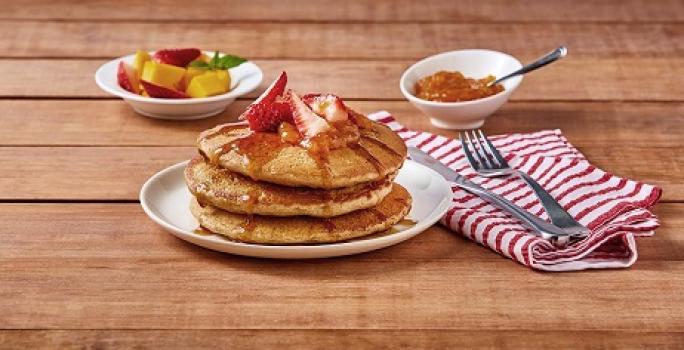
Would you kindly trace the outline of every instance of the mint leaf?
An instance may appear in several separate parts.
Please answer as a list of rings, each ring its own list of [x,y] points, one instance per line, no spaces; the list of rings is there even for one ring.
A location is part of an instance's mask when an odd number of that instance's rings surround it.
[[[219,51],[215,51],[214,55],[210,61],[209,64],[209,68],[212,69],[216,69],[218,66],[220,58],[219,57]]]
[[[210,69],[210,65],[206,62],[198,60],[196,60],[189,63],[188,67],[191,67],[205,69]]]
[[[238,56],[228,54],[223,56],[222,56],[219,61],[218,67],[225,70],[238,66],[243,63],[247,61],[246,59]]]

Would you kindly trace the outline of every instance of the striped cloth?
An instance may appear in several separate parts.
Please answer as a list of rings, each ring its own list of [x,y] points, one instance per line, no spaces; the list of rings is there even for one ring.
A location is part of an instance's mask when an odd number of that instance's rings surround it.
[[[652,235],[659,225],[657,217],[648,210],[660,199],[661,190],[654,186],[618,177],[597,168],[588,162],[582,154],[566,140],[559,130],[547,130],[533,133],[502,135],[490,137],[492,142],[512,166],[525,172],[540,183],[577,220],[592,230],[592,234],[587,238],[562,249],[532,235],[527,228],[498,208],[455,186],[453,205],[440,223],[468,238],[526,266],[545,271],[565,271],[604,268],[622,268],[630,266],[637,260],[635,237]],[[424,132],[412,131],[402,126],[387,112],[381,111],[368,116],[386,125],[399,134],[409,146],[416,146],[442,162],[454,170],[486,188],[501,195],[534,214],[548,220],[548,216],[532,191],[523,181],[513,177],[485,178],[477,176],[468,163],[461,149],[459,141]]]

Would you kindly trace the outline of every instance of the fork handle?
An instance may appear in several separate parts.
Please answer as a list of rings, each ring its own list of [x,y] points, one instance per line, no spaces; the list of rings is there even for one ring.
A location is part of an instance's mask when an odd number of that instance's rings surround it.
[[[455,183],[460,187],[476,195],[490,203],[499,207],[505,210],[518,219],[531,229],[536,236],[553,242],[558,245],[563,246],[569,242],[571,235],[560,228],[535,216],[504,198],[470,181],[456,181]]]
[[[532,188],[548,215],[554,225],[562,228],[569,232],[573,236],[585,236],[590,233],[587,228],[578,222],[538,183],[527,174],[521,171],[514,172]]]

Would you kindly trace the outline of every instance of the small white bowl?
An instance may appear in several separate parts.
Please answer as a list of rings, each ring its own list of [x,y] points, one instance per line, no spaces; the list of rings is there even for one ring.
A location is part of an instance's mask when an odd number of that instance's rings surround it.
[[[476,100],[460,102],[437,102],[420,99],[413,94],[415,83],[419,80],[442,70],[451,71],[460,71],[464,76],[478,79],[490,75],[501,77],[522,67],[520,61],[507,54],[491,50],[473,49],[446,52],[428,57],[414,64],[403,73],[400,82],[400,88],[405,97],[417,108],[430,117],[432,124],[440,128],[451,129],[473,129],[482,126],[486,117],[492,114],[502,106],[522,81],[522,76],[513,77],[503,82],[504,91],[492,96]]]
[[[229,70],[231,78],[231,91],[224,94],[203,98],[169,99],[146,97],[132,93],[120,87],[117,80],[117,71],[120,60],[132,65],[135,55],[128,55],[108,62],[99,67],[95,74],[95,81],[100,88],[109,93],[122,98],[137,112],[142,115],[158,119],[181,120],[191,120],[209,117],[220,113],[238,97],[248,94],[258,87],[263,78],[263,73],[257,65],[250,61],[244,63]],[[203,52],[211,57],[215,53],[208,51]]]

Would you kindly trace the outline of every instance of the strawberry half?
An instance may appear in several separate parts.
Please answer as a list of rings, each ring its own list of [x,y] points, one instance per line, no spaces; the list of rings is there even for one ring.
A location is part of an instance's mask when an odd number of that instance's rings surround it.
[[[305,137],[310,138],[320,133],[330,129],[330,124],[325,119],[314,113],[304,101],[293,91],[289,90],[286,97],[289,100],[293,118],[296,126],[300,133]]]
[[[251,130],[256,131],[276,131],[281,122],[286,121],[291,121],[292,119],[288,101],[281,99],[287,83],[287,75],[283,71],[280,76],[273,82],[265,92],[256,99],[253,103],[249,105],[245,111],[239,118],[241,120],[247,120]]]
[[[194,48],[184,48],[180,49],[163,49],[155,52],[153,57],[158,61],[162,63],[168,64],[181,67],[185,67],[192,61],[200,57],[201,53],[200,49]]]
[[[188,98],[191,97],[182,92],[176,90],[170,89],[166,87],[151,83],[144,80],[139,80],[147,94],[151,97],[160,98]]]
[[[301,98],[317,114],[323,117],[330,122],[341,122],[349,119],[347,108],[338,96],[331,94],[307,94]]]
[[[130,65],[125,63],[126,62],[121,61],[118,66],[117,75],[118,84],[124,89],[128,91],[136,94],[140,94],[138,82],[138,78],[134,68]]]

